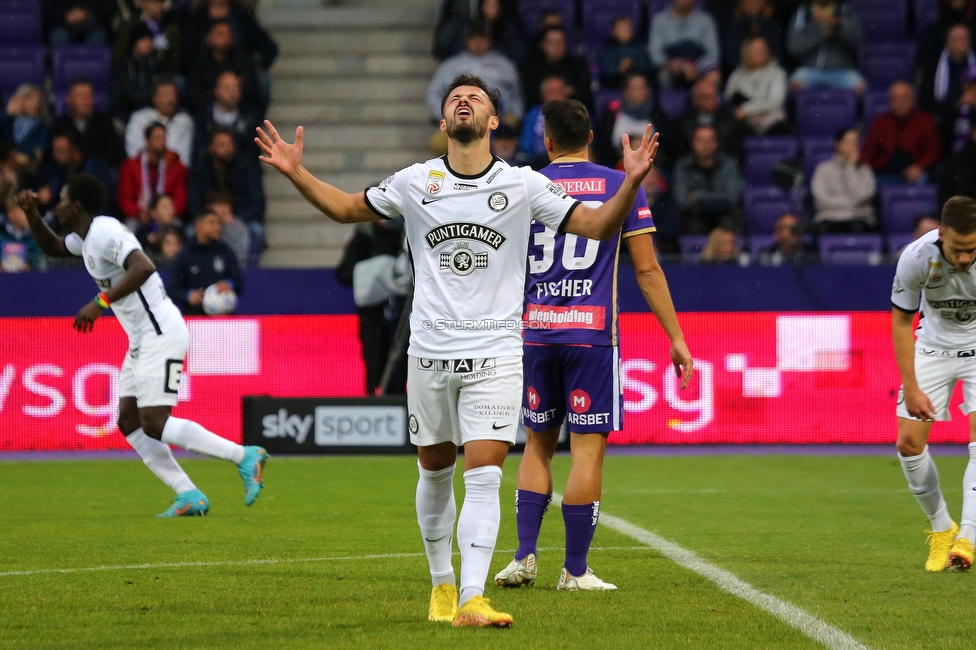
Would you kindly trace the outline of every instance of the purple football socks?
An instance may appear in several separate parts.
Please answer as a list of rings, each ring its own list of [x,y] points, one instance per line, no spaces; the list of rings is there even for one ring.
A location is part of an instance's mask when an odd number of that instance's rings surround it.
[[[519,547],[514,557],[518,560],[524,560],[528,554],[537,552],[537,543],[544,515],[551,500],[552,496],[525,490],[516,490],[516,513]]]
[[[566,538],[566,557],[564,565],[569,574],[573,576],[582,576],[587,570],[587,554],[594,535],[599,517],[600,502],[597,501],[589,504],[575,505],[562,504],[562,512],[565,526]]]

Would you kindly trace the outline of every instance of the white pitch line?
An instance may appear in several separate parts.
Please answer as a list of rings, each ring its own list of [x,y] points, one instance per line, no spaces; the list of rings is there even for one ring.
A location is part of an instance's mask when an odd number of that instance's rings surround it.
[[[673,562],[708,579],[721,589],[758,607],[832,650],[869,650],[853,637],[798,607],[757,589],[732,573],[707,562],[692,552],[656,534],[617,517],[600,512],[600,523],[657,551]],[[561,495],[553,494],[553,501],[561,501]]]

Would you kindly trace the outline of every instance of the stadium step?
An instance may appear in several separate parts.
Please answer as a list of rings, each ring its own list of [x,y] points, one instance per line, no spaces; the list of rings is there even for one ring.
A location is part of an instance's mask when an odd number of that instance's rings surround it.
[[[375,171],[371,172],[367,171],[352,172],[344,171],[342,172],[334,172],[324,175],[324,179],[331,184],[346,192],[361,192],[367,187],[377,184],[385,178],[384,172]],[[265,192],[268,199],[290,199],[298,196],[295,188],[287,178],[276,172],[265,176]]]
[[[342,248],[310,248],[306,247],[292,248],[278,248],[270,248],[262,255],[261,266],[265,268],[300,268],[323,267],[335,267],[341,258]]]
[[[335,223],[321,215],[319,220],[313,221],[282,223],[276,224],[274,228],[269,231],[268,242],[272,247],[293,248],[309,247],[311,245],[319,249],[334,248],[333,243],[337,240],[343,240],[352,234],[354,226]]]
[[[314,77],[344,75],[349,77],[366,75],[417,75],[429,80],[436,68],[436,61],[427,53],[410,54],[406,53],[372,54],[351,53],[311,55],[303,53],[283,55],[275,61],[277,78],[300,77]]]
[[[413,77],[390,76],[376,77],[333,77],[315,78],[303,77],[299,79],[293,78],[279,78],[276,74],[273,87],[274,98],[301,98],[306,101],[311,100],[333,101],[340,100],[351,100],[372,101],[379,97],[388,100],[424,101],[429,78],[421,76]]]
[[[378,172],[378,177],[388,173],[391,169],[396,170],[416,162],[427,160],[433,155],[427,149],[382,149],[366,151],[344,151],[333,149],[320,151],[308,150],[304,153],[303,165],[317,176],[343,171],[369,171]]]
[[[271,107],[269,111],[269,119],[276,123],[291,122],[297,124],[325,123],[396,124],[429,124],[426,107],[421,103],[407,103],[348,100],[341,102],[306,102],[302,101],[288,102],[283,101]]]

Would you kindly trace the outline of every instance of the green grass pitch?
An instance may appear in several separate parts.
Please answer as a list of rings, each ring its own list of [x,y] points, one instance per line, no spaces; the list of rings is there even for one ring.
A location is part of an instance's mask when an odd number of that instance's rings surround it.
[[[429,580],[413,506],[417,462],[411,457],[278,458],[267,464],[264,493],[253,507],[245,508],[236,469],[226,463],[194,459],[181,462],[211,500],[210,517],[161,521],[153,516],[167,507],[170,494],[138,461],[0,462],[5,507],[0,532],[0,609],[0,647],[5,648],[498,648],[501,643],[518,648],[819,648],[815,642],[764,611],[729,594],[636,541],[601,526],[589,562],[600,576],[619,585],[616,593],[566,593],[554,591],[562,558],[563,531],[558,509],[551,509],[543,526],[537,587],[515,591],[486,588],[494,605],[516,617],[512,630],[460,630],[426,621]],[[660,458],[607,457],[603,510],[667,538],[760,589],[805,610],[873,648],[971,648],[975,575],[924,573],[926,521],[912,499],[894,457],[725,456]],[[516,541],[512,501],[517,456],[506,463],[502,525],[491,576],[508,562]],[[952,514],[958,519],[964,457],[936,458]],[[140,565],[153,567],[16,575],[7,572]],[[563,486],[570,460],[558,456],[554,465],[557,487]],[[464,489],[457,476],[458,502]]]

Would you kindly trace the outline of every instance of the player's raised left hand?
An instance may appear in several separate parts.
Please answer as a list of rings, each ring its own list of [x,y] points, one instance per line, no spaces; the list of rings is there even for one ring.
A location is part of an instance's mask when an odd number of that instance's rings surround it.
[[[267,131],[258,126],[256,130],[259,137],[254,138],[263,155],[259,156],[259,160],[274,167],[287,177],[291,177],[301,164],[303,152],[303,127],[299,126],[296,131],[295,144],[285,143],[273,125],[268,119],[263,122]]]
[[[631,148],[629,135],[625,133],[622,135],[623,155],[623,167],[630,181],[639,184],[651,169],[658,150],[659,133],[651,135],[653,128],[649,123],[646,128],[640,144],[635,150]]]
[[[681,380],[680,387],[682,390],[687,387],[691,379],[693,372],[693,358],[686,344],[683,340],[672,342],[670,350],[670,355],[676,374]]]
[[[80,333],[86,333],[93,330],[95,320],[102,314],[103,310],[94,300],[84,306],[76,315],[73,327]]]

